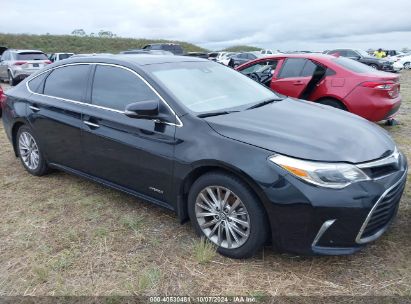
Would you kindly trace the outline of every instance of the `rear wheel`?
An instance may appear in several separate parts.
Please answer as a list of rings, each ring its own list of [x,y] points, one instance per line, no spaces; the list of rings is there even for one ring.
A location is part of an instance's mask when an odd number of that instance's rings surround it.
[[[378,68],[379,67],[375,64],[371,64],[370,67],[377,70]]]
[[[41,176],[47,173],[48,167],[43,155],[39,147],[38,142],[31,129],[27,126],[23,126],[18,129],[17,135],[17,148],[18,154],[23,165],[28,172],[33,175]]]
[[[245,258],[250,257],[258,250],[262,247],[266,240],[268,233],[268,227],[265,213],[258,200],[246,184],[236,177],[225,173],[215,172],[211,172],[202,176],[194,183],[189,192],[188,205],[189,216],[194,227],[198,235],[206,237],[211,242],[217,246],[217,251],[226,256],[234,258]]]
[[[340,101],[333,99],[325,99],[321,100],[317,103],[333,107],[339,109],[347,111],[347,109],[344,104],[343,105]]]
[[[17,84],[17,80],[14,78],[13,77],[10,71],[8,71],[8,81],[10,86],[15,86]]]
[[[407,70],[411,69],[411,65],[410,62],[406,62],[405,64],[404,62],[404,69],[408,69]]]

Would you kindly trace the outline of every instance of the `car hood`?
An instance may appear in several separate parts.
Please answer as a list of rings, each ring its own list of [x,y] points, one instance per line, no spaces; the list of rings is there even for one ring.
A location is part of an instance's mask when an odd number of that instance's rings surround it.
[[[358,116],[330,107],[294,99],[288,98],[287,99],[254,109],[223,115],[205,118],[210,127],[223,136],[281,154],[302,159],[321,161],[359,163],[381,158],[390,154],[395,150],[395,144],[386,131],[374,124]]]

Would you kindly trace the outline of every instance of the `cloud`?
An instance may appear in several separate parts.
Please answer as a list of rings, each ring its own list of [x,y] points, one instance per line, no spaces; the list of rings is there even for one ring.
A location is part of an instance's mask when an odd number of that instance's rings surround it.
[[[298,0],[279,1],[267,0],[256,1],[244,0],[210,0],[204,1],[182,0],[119,0],[115,1],[99,0],[86,1],[82,0],[58,1],[43,0],[40,5],[36,2],[20,0],[12,0],[2,4],[2,17],[0,21],[1,32],[20,33],[36,33],[69,34],[73,29],[82,28],[88,33],[96,33],[102,29],[109,30],[122,37],[149,38],[160,38],[182,40],[198,44],[211,49],[216,49],[235,44],[250,44],[266,48],[281,49],[316,49],[355,45],[361,48],[375,47],[396,48],[411,46],[411,23],[409,19],[411,4],[410,0],[399,0],[394,3],[390,3],[384,0],[363,1],[353,0],[337,0],[333,1],[323,0],[310,1]]]

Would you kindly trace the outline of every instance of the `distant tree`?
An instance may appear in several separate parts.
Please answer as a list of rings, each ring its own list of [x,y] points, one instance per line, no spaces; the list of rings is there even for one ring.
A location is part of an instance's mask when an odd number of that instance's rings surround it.
[[[90,33],[90,37],[95,37],[95,33],[91,32],[93,33]]]
[[[409,51],[411,50],[407,47],[404,47],[404,49],[403,47],[401,51],[405,53],[411,52]]]
[[[98,34],[99,37],[104,38],[111,38],[115,35],[110,31],[100,30]]]
[[[72,31],[71,34],[75,36],[80,36],[82,37],[86,36],[86,32],[82,29],[76,29]]]

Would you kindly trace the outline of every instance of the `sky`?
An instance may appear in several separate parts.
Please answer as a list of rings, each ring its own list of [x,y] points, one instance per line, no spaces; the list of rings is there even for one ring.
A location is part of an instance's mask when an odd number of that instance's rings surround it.
[[[321,50],[344,47],[368,49],[372,48],[401,49],[405,47],[411,48],[411,0],[382,1],[376,0],[263,0],[256,1],[248,0],[98,0],[44,0],[40,1],[20,0],[0,0],[1,13],[0,22],[0,33],[69,34],[75,29],[84,29],[87,34],[97,33],[101,30],[108,30],[122,37],[179,40],[196,44],[211,50],[218,50],[229,46],[242,44],[277,50]]]

